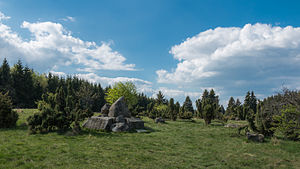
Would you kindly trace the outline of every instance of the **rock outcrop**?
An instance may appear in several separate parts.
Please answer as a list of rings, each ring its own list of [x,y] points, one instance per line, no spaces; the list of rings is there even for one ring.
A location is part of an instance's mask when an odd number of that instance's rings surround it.
[[[101,111],[102,115],[100,117],[96,117],[94,116],[88,119],[83,125],[83,127],[91,129],[111,131],[116,132],[120,132],[129,131],[137,129],[143,129],[144,127],[144,121],[138,118],[132,117],[125,102],[124,97],[120,97],[109,109],[108,107],[110,106],[106,104],[102,107]]]
[[[107,117],[109,113],[109,108],[110,108],[109,104],[106,103],[101,109],[101,116],[103,117]]]
[[[100,117],[92,116],[94,117],[90,117],[83,125],[83,127],[91,129],[100,130],[110,130],[112,125],[114,121],[114,118],[112,117]]]
[[[247,132],[246,135],[248,140],[251,140],[257,142],[264,142],[264,135],[262,134],[252,134],[249,132]]]
[[[131,115],[126,104],[123,96],[119,98],[116,102],[112,104],[109,110],[108,116],[111,117],[117,117],[121,115],[123,115],[125,117],[131,117]]]
[[[159,117],[155,119],[155,123],[165,123],[165,120],[163,118]]]

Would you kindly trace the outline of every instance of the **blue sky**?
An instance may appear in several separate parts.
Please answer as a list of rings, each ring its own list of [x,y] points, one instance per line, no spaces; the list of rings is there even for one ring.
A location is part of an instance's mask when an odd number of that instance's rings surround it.
[[[194,100],[199,97],[205,88],[214,88],[220,96],[221,103],[225,105],[230,96],[242,99],[248,90],[254,90],[258,97],[262,98],[279,91],[282,85],[297,90],[300,86],[299,70],[300,66],[300,14],[299,10],[300,2],[296,1],[220,0],[204,0],[200,1],[190,0],[112,0],[108,1],[100,0],[73,1],[59,0],[30,0],[22,1],[12,0],[6,1],[0,0],[0,59],[6,56],[12,65],[18,58],[39,72],[53,72],[59,74],[74,74],[95,82],[99,82],[104,86],[120,81],[133,81],[140,90],[151,96],[161,90],[168,98],[172,97],[182,102],[187,94]]]

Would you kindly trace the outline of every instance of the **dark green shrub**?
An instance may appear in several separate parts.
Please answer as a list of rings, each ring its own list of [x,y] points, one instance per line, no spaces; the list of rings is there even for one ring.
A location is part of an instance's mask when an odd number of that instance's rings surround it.
[[[4,94],[3,95],[0,91],[0,128],[7,128],[14,127],[16,124],[17,119],[18,121],[18,114],[16,112],[12,110],[12,102],[9,96],[8,97],[8,93]]]
[[[193,117],[193,113],[188,111],[184,111],[186,112],[182,112],[179,114],[181,119],[191,119]]]
[[[295,106],[288,105],[285,109],[283,109],[281,114],[279,115],[274,115],[273,118],[274,122],[272,123],[273,125],[274,126],[270,129],[273,130],[275,132],[277,131],[283,134],[286,139],[295,140],[300,140],[300,111],[297,110]]]
[[[93,116],[89,102],[89,100],[93,99],[83,92],[79,91],[81,93],[76,95],[81,97],[71,96],[65,96],[64,91],[61,87],[56,93],[57,94],[49,93],[42,96],[43,100],[38,102],[38,110],[40,111],[27,119],[29,127],[31,133],[41,132],[39,133],[47,132],[55,130],[64,131],[71,128],[71,124],[76,127],[79,127],[79,122],[83,120],[87,117]]]

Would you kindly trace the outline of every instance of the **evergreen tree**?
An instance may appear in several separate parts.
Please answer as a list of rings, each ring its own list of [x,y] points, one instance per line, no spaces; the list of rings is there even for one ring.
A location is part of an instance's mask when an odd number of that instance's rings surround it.
[[[189,112],[194,113],[194,111],[193,107],[192,102],[189,96],[187,96],[183,104],[184,110],[185,112]]]
[[[197,99],[196,102],[197,116],[199,118],[203,118],[202,111],[203,111],[202,109],[202,105],[201,101],[202,103],[201,99]]]
[[[162,104],[166,104],[167,102],[165,98],[165,97],[161,91],[159,91],[157,95],[157,97],[156,101],[158,105]]]
[[[175,108],[176,108],[174,103],[174,99],[172,97],[169,102],[169,111],[170,117],[174,122],[176,120],[177,116]]]
[[[191,119],[193,117],[194,111],[192,104],[192,101],[191,101],[189,96],[187,96],[184,102],[182,107],[181,107],[179,115],[181,119]]]
[[[11,72],[12,78],[12,87],[13,87],[15,92],[14,92],[12,100],[13,100],[13,104],[17,107],[25,107],[24,101],[26,97],[27,92],[24,85],[24,80],[25,82],[24,75],[24,69],[21,61],[19,59],[17,63],[17,65],[16,63],[12,69],[12,74]]]
[[[241,120],[245,120],[243,116],[243,108],[242,104],[239,99],[236,100],[235,109],[235,113],[236,117],[237,117]]]
[[[235,101],[233,97],[230,97],[229,102],[228,100],[228,105],[226,111],[226,117],[227,115],[230,119],[234,119],[235,117],[235,109],[236,105]]]
[[[175,111],[176,117],[179,115],[180,111],[180,103],[177,101],[175,105]]]
[[[255,125],[255,115],[257,110],[256,109],[257,105],[257,101],[253,91],[252,90],[251,95],[249,91],[248,91],[245,97],[243,108],[243,114],[244,116],[247,120],[250,128],[254,131],[258,130],[257,129]]]
[[[10,97],[12,93],[11,82],[10,68],[8,63],[5,57],[3,61],[3,62],[0,68],[0,92],[5,93],[9,92]]]
[[[12,103],[10,97],[9,98],[8,93],[4,94],[3,95],[0,91],[0,128],[5,128],[14,127],[18,118],[18,114],[14,111],[13,111],[12,107]]]
[[[211,123],[211,120],[215,118],[217,113],[218,113],[219,109],[219,101],[218,96],[216,96],[214,91],[212,88],[211,90],[208,94],[208,92],[206,89],[203,93],[202,97],[202,101],[203,117],[207,125]]]
[[[32,73],[33,71],[31,70],[26,66],[23,71],[24,73],[24,78],[23,85],[24,91],[22,91],[24,98],[22,98],[22,102],[24,103],[24,107],[27,108],[34,108],[35,106],[35,102],[34,97],[35,91],[33,79],[32,77],[33,77]]]

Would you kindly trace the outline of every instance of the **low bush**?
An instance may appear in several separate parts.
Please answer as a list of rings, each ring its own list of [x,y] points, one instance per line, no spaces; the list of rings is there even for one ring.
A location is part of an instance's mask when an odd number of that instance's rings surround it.
[[[8,93],[4,94],[3,95],[0,91],[0,128],[7,128],[14,127],[16,124],[17,119],[18,121],[18,116],[17,112],[13,111],[12,107],[12,103],[11,99],[8,95]]]

